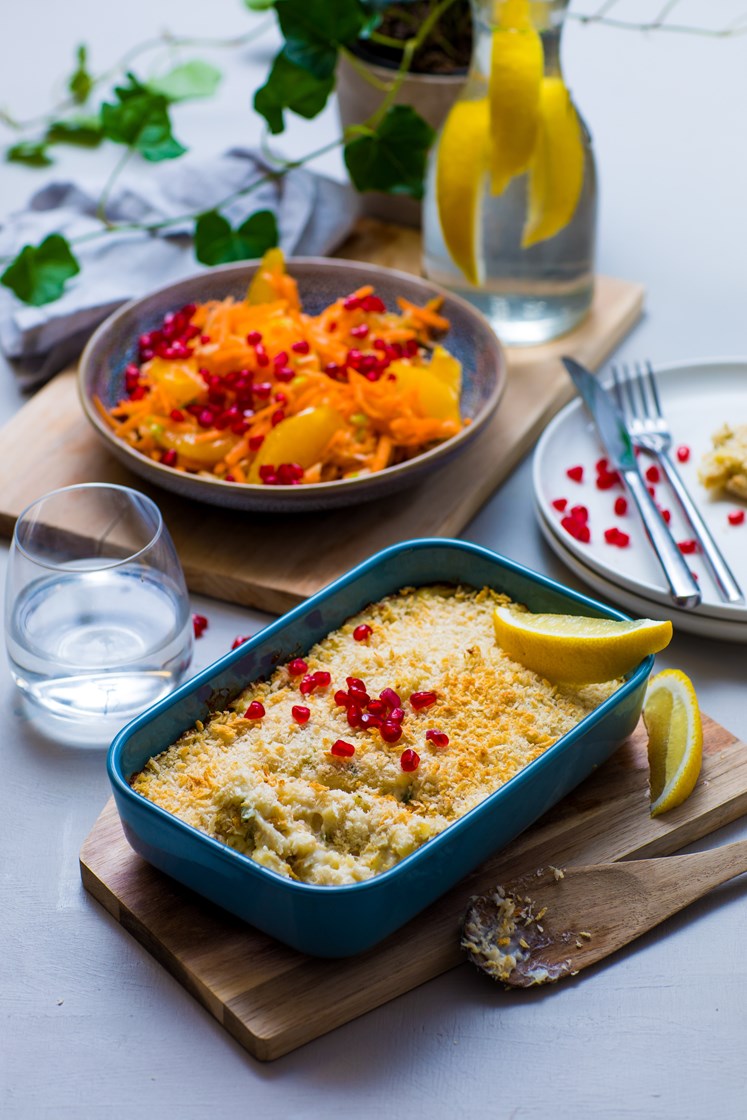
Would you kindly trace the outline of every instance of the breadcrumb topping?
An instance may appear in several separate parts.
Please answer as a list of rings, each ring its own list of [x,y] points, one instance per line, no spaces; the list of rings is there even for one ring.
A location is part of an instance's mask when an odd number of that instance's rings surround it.
[[[286,665],[279,666],[268,680],[252,683],[224,710],[195,725],[132,778],[133,789],[189,824],[278,873],[312,884],[342,884],[364,880],[387,869],[454,822],[511,779],[604,700],[619,682],[575,688],[554,685],[510,659],[496,644],[492,620],[494,605],[510,601],[493,590],[436,585],[405,589],[365,608],[305,654],[309,673],[328,671],[332,683],[305,696]],[[399,693],[405,713],[400,740],[386,743],[377,729],[352,728],[334,695],[350,677],[362,678],[372,699],[388,687]],[[417,711],[408,702],[412,693],[435,691],[435,703]],[[330,749],[340,738],[355,748],[352,757],[337,757]],[[406,749],[417,752],[417,769],[406,772],[399,760]],[[250,702],[259,701],[266,711],[260,720],[243,717]],[[426,738],[426,731],[436,728],[449,736],[445,749]],[[299,703],[310,708],[309,722],[298,724],[291,711]],[[366,641],[355,640],[352,632],[364,622],[372,629]]]

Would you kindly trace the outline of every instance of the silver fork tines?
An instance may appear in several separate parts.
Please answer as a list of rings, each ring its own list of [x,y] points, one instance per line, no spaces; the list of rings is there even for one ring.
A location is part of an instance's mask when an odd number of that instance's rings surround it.
[[[613,390],[618,406],[622,412],[633,443],[656,457],[680,504],[723,598],[730,603],[744,602],[744,596],[735,578],[688,491],[669,452],[672,442],[670,427],[661,407],[656,381],[651,362],[636,362],[634,372],[625,364],[611,367]]]

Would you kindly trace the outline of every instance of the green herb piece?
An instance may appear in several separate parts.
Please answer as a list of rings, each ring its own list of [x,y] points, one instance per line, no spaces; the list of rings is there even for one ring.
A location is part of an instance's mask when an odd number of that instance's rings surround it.
[[[168,99],[162,94],[153,92],[143,85],[130,73],[128,77],[129,85],[114,88],[117,101],[113,104],[105,102],[101,107],[101,123],[104,136],[112,141],[125,145],[138,152],[147,160],[153,162],[180,157],[187,149],[173,137],[168,110]]]
[[[428,151],[435,137],[435,131],[410,106],[396,105],[390,107],[376,129],[360,135],[345,145],[344,152],[345,162],[355,187],[360,191],[376,190],[394,194],[408,195],[418,199],[423,197],[426,160]]]
[[[278,245],[278,231],[275,216],[271,210],[256,211],[234,231],[226,218],[214,210],[203,214],[197,219],[194,235],[195,255],[202,264],[213,265],[258,258],[268,249]]]
[[[177,102],[185,100],[204,98],[212,96],[220,82],[222,77],[221,72],[213,66],[201,60],[193,60],[176,67],[160,78],[154,79],[147,83],[147,88],[154,93],[163,95],[169,102]]]
[[[76,53],[77,67],[68,81],[67,86],[76,104],[84,104],[87,100],[93,87],[94,81],[87,68],[87,47],[82,43],[77,49]]]
[[[284,53],[290,61],[321,79],[327,79],[333,76],[339,47],[356,39],[369,22],[368,14],[358,0],[335,0],[334,4],[328,0],[278,0],[276,10],[281,30],[285,39]]]
[[[281,133],[285,126],[283,111],[289,110],[306,119],[314,118],[324,107],[335,83],[334,75],[321,79],[295,64],[281,51],[276,57],[265,85],[256,92],[254,99],[254,109],[263,116],[273,134]]]
[[[47,143],[56,144],[68,144],[82,147],[93,148],[98,146],[104,138],[101,123],[98,117],[92,116],[79,117],[72,117],[53,122],[48,127],[45,138]]]
[[[37,248],[26,244],[0,277],[0,283],[14,292],[17,297],[25,303],[38,306],[54,301],[62,295],[66,281],[81,271],[79,264],[72,252],[68,241],[61,234],[51,234],[44,239]]]
[[[7,148],[5,154],[6,161],[20,163],[30,166],[37,167],[49,166],[53,161],[47,153],[46,144],[42,141],[22,141]]]

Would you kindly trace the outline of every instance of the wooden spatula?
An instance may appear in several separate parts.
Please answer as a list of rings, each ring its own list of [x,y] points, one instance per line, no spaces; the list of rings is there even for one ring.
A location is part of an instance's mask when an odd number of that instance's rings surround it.
[[[492,893],[473,899],[465,918],[462,942],[476,964],[493,977],[513,987],[528,987],[561,979],[603,959],[724,882],[747,871],[747,839],[723,847],[693,854],[566,868],[545,868],[502,885]]]

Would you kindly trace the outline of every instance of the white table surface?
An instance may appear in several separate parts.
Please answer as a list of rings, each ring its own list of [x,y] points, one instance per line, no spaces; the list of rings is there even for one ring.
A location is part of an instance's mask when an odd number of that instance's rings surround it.
[[[78,875],[78,850],[109,794],[102,751],[73,751],[38,738],[24,720],[8,672],[0,671],[0,701],[7,716],[1,744],[0,1115],[29,1118],[268,1116],[283,1118],[485,1116],[526,1120],[543,1117],[744,1117],[747,980],[744,947],[744,884],[728,886],[611,960],[552,991],[505,993],[465,965],[270,1065],[254,1061],[151,956],[83,892]],[[619,353],[658,361],[746,354],[744,254],[747,236],[743,117],[746,38],[716,39],[570,25],[563,54],[567,76],[595,138],[601,185],[598,270],[646,283],[647,313]],[[112,63],[127,46],[162,28],[204,35],[204,5],[134,0],[122,5],[29,0],[4,12],[5,33],[0,39],[0,103],[25,116],[48,106],[53,79],[64,73],[77,41],[92,44],[95,65]],[[218,99],[178,109],[179,134],[205,155],[258,139],[261,127],[248,102],[276,42],[272,31],[256,45],[219,61],[229,73]],[[524,462],[469,525],[464,536],[580,588],[542,541],[531,511],[529,462]],[[746,736],[745,647],[677,635],[658,666],[680,666],[694,679],[704,709],[741,737]],[[208,615],[211,627],[197,645],[195,669],[225,652],[235,634],[259,629],[265,617],[195,596],[193,608]],[[16,209],[48,173],[2,165],[0,214]],[[332,107],[316,123],[295,123],[281,139],[283,151],[295,155],[336,134]],[[208,32],[234,35],[250,21],[237,0],[215,0]],[[681,4],[680,22],[707,19],[724,24],[747,6],[723,2]],[[0,419],[7,420],[25,401],[5,364],[0,373]],[[55,171],[109,167],[111,153],[74,153],[71,148]],[[621,0],[632,19],[658,6]],[[322,166],[341,175],[339,155],[331,154]],[[746,831],[736,824],[714,839],[722,840]]]

